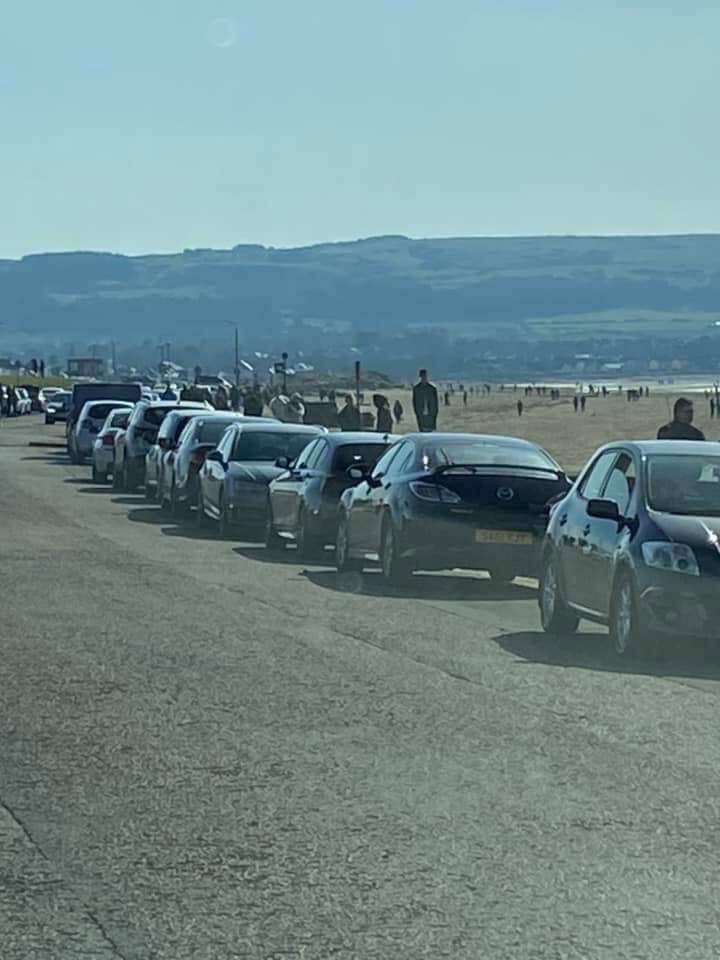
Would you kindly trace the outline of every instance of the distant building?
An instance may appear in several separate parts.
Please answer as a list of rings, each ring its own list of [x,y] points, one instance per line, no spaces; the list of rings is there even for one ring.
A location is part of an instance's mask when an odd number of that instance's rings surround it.
[[[106,363],[104,359],[98,358],[72,358],[67,360],[67,372],[69,377],[86,378],[102,378],[106,373]]]

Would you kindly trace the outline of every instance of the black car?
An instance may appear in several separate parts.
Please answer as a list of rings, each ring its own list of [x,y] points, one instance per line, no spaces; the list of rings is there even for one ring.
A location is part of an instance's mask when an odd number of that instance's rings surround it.
[[[268,484],[287,469],[312,438],[324,432],[323,428],[268,421],[262,422],[239,422],[228,427],[217,448],[207,455],[200,471],[197,511],[198,522],[202,523],[206,515],[218,521],[220,536],[228,535],[232,526],[241,526],[248,532],[265,534],[270,514]]]
[[[326,545],[334,545],[336,540],[339,501],[345,490],[357,484],[364,474],[370,472],[393,440],[392,436],[368,432],[342,432],[323,435],[313,440],[299,455],[295,464],[270,483],[269,546],[281,546],[287,541],[296,540],[300,553],[308,557],[321,552]]]
[[[432,570],[463,568],[487,570],[494,579],[510,582],[516,575],[535,574],[550,500],[565,493],[571,486],[560,466],[543,450],[531,442],[500,436],[472,434],[419,433],[404,436],[380,459],[369,476],[342,496],[336,547],[337,569],[361,568],[367,560],[379,557],[385,580],[399,583],[416,569]]]
[[[164,419],[159,429],[155,442],[146,455],[145,480],[145,496],[147,500],[161,499],[161,479],[166,464],[173,461],[180,436],[188,422],[194,417],[203,415],[204,410],[172,410]]]
[[[45,424],[53,424],[57,422],[66,422],[70,414],[72,402],[72,393],[69,391],[62,391],[53,395],[48,399],[45,414]]]
[[[553,507],[543,550],[539,600],[543,628],[549,632],[573,632],[582,618],[607,624],[617,653],[625,656],[655,651],[658,641],[671,636],[715,641],[720,635],[720,443],[669,441],[618,442],[599,449],[566,498]]]

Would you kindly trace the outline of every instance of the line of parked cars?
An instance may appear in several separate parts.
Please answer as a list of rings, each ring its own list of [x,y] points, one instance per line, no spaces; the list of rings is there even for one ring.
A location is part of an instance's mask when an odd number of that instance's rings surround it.
[[[543,629],[552,634],[574,633],[582,619],[607,624],[618,655],[642,655],[656,649],[659,640],[673,635],[714,641],[720,634],[717,615],[720,578],[720,444],[670,441],[612,443],[600,449],[577,478],[570,478],[546,450],[529,441],[494,435],[447,433],[420,433],[397,436],[366,432],[329,432],[324,428],[218,411],[200,403],[94,398],[69,418],[68,447],[76,458],[90,457],[95,482],[111,479],[117,488],[131,492],[139,489],[182,522],[214,523],[220,536],[262,540],[270,551],[280,551],[293,543],[303,558],[323,561],[334,547],[334,564],[341,573],[377,564],[386,583],[400,585],[417,570],[473,569],[487,571],[492,579],[505,584],[522,575],[539,578],[539,607]]]

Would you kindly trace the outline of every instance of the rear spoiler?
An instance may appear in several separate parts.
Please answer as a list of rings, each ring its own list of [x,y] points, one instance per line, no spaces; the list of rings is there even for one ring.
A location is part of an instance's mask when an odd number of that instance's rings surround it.
[[[475,469],[498,470],[529,470],[557,475],[559,473],[563,473],[561,468],[534,466],[526,466],[515,464],[489,464],[485,463],[467,464],[442,464],[432,468],[431,473],[436,474],[441,474],[454,469],[462,470],[467,469],[471,471]]]

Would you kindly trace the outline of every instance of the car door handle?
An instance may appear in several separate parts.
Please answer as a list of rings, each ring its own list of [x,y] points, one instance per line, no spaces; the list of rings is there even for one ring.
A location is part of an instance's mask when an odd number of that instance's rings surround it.
[[[589,524],[587,525],[586,525],[581,534],[585,537],[589,536],[591,532],[591,525]]]
[[[562,514],[558,522],[559,522],[559,526],[564,526],[567,524],[568,520],[568,515],[569,514],[566,513]]]

